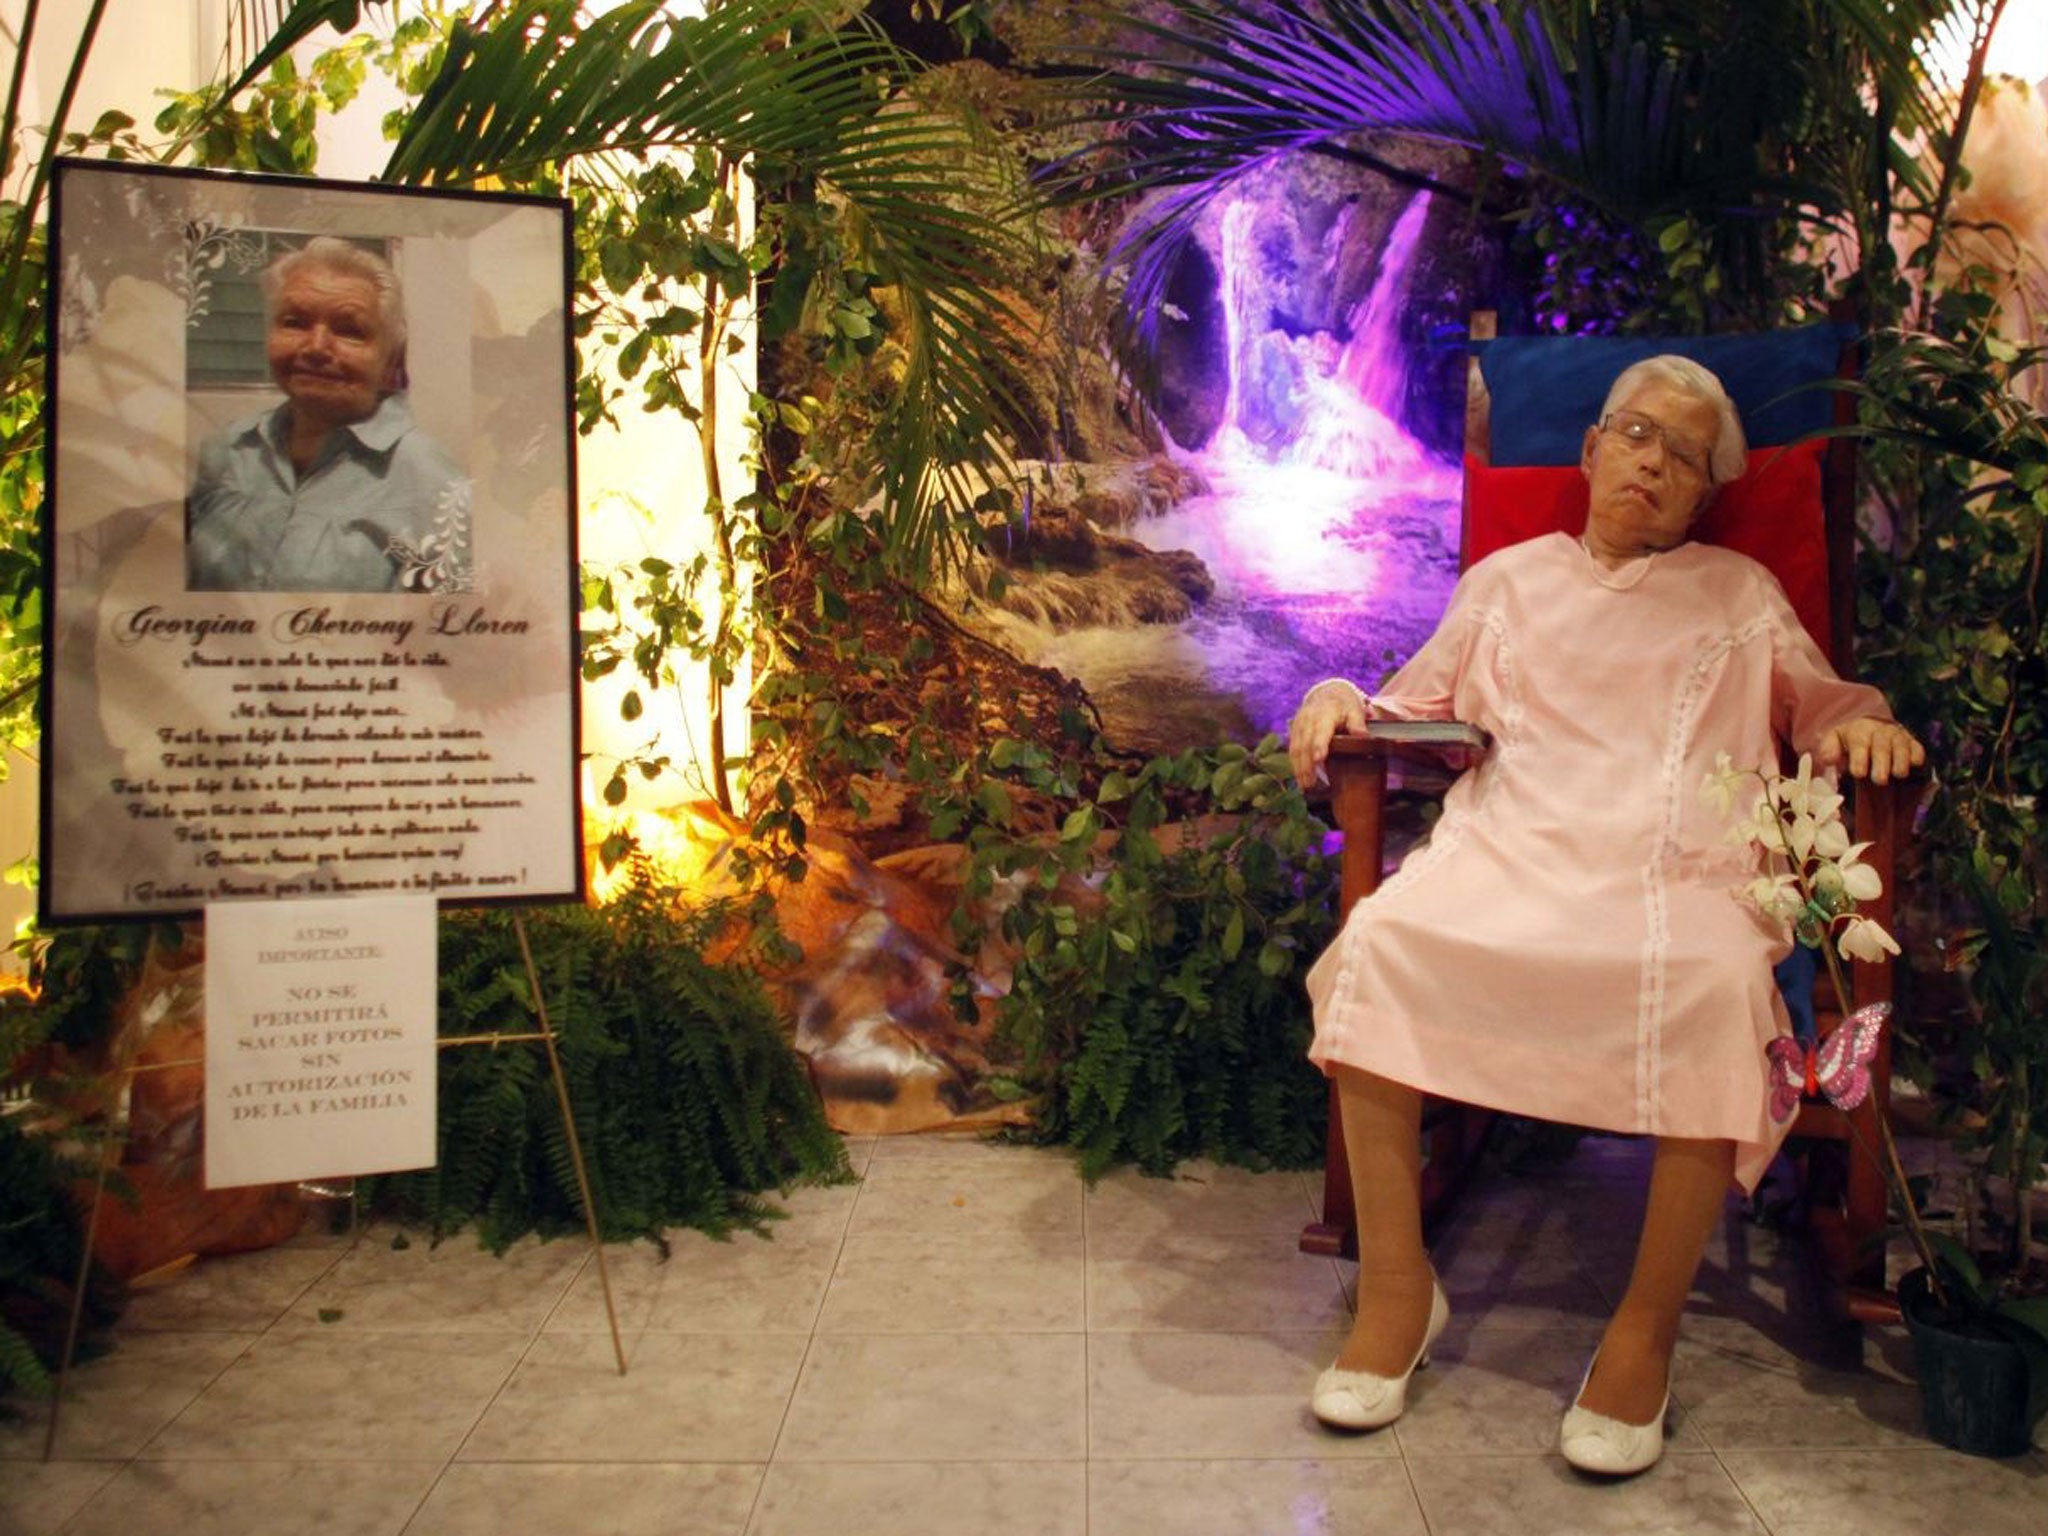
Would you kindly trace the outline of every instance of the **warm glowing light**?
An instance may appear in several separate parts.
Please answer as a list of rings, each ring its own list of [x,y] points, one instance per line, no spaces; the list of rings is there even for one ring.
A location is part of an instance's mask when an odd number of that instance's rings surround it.
[[[2048,78],[2048,0],[2008,0],[1989,45],[1986,62],[1986,73],[2012,75],[2038,86]],[[1961,86],[1968,64],[1968,33],[1951,27],[1927,45],[1922,54],[1934,77],[1953,88]]]
[[[638,810],[607,819],[591,813],[588,821],[596,838],[621,830],[632,839],[636,853],[664,885],[709,897],[730,884],[722,868],[744,835],[744,829],[727,817],[712,802],[704,801],[658,810]],[[600,905],[615,899],[626,886],[631,872],[625,863],[605,870],[593,846],[589,882],[590,899]]]

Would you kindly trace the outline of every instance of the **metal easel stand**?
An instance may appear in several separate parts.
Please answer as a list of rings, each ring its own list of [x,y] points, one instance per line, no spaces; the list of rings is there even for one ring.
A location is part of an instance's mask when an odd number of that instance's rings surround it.
[[[618,1374],[627,1374],[627,1363],[586,1164],[558,1048],[522,913],[514,912],[513,923],[534,1000],[539,1029],[528,1033],[489,1033],[438,1038],[437,1048],[540,1042],[545,1049],[573,1161],[588,1240],[597,1267]],[[111,1134],[99,1159],[61,1357],[56,1371],[42,1456],[44,1462],[51,1460],[58,1432],[63,1396],[80,1330],[93,1249],[110,1169],[118,1158],[123,1138]],[[204,1064],[202,1059],[132,1065],[123,1069],[131,1080],[138,1072]]]
[[[590,1245],[603,1294],[618,1373],[625,1376],[627,1365],[587,1168],[559,1054],[556,1036],[551,1026],[541,982],[533,957],[523,914],[514,911],[512,919],[532,993],[539,1027],[535,1032],[520,1034],[484,1033],[475,1035],[443,1037],[437,1042],[441,1049],[473,1045],[496,1045],[537,1041],[543,1044],[548,1060],[573,1162]]]

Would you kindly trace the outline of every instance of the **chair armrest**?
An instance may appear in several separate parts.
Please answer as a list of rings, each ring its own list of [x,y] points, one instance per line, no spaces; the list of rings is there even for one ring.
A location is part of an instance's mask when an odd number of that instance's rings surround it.
[[[1327,763],[1332,795],[1336,794],[1340,776],[1365,770],[1375,761],[1397,768],[1461,772],[1483,759],[1492,742],[1486,731],[1462,721],[1373,719],[1360,731],[1343,732],[1332,738]]]
[[[1464,771],[1482,758],[1490,741],[1484,732],[1464,722],[1374,720],[1362,732],[1342,733],[1331,740],[1326,765],[1330,788],[1332,821],[1344,840],[1340,866],[1339,918],[1347,915],[1353,903],[1377,889],[1384,852],[1384,799],[1391,768]]]

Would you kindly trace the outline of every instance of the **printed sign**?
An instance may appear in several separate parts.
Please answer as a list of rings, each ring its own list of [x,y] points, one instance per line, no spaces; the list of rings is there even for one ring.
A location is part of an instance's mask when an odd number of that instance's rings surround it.
[[[209,1188],[386,1172],[432,1166],[436,1157],[436,903],[429,897],[216,904],[206,910],[205,1182]]]

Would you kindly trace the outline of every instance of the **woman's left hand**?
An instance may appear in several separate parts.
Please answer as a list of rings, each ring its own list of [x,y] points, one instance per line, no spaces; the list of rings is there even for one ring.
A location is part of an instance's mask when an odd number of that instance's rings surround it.
[[[1902,726],[1890,720],[1863,718],[1832,729],[1821,738],[1814,753],[1817,766],[1832,769],[1844,768],[1852,778],[1869,778],[1873,783],[1881,785],[1894,778],[1903,778],[1925,762],[1925,747]]]

